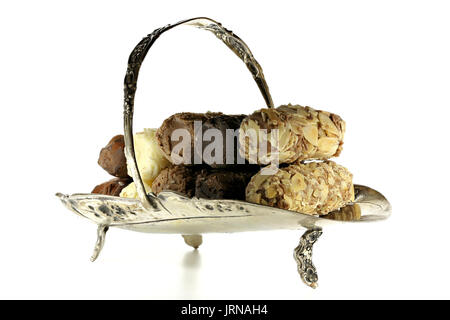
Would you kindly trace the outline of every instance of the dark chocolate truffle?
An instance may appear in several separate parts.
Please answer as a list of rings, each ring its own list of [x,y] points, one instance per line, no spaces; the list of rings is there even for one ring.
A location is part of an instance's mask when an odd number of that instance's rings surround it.
[[[183,141],[172,141],[172,133],[178,129],[185,129],[190,136],[191,148],[191,155],[186,157],[190,162],[185,164],[201,164],[195,163],[195,159],[202,159],[202,162],[213,167],[223,167],[229,164],[242,164],[246,161],[239,155],[238,136],[227,137],[227,130],[234,130],[233,134],[238,132],[242,121],[246,115],[227,115],[220,113],[186,113],[177,113],[166,119],[156,133],[156,137],[161,149],[169,160],[173,163],[173,159],[171,159],[172,152],[175,146]],[[203,153],[205,149],[213,141],[204,141],[203,136],[208,129],[218,129],[222,136],[222,157],[214,163],[212,158],[210,163],[205,159],[203,159]],[[195,129],[194,122],[201,122],[202,136],[195,137]],[[202,140],[195,143],[196,138]],[[227,151],[229,161],[227,162]],[[196,148],[197,143],[200,147]]]
[[[164,169],[154,181],[152,187],[152,191],[157,194],[164,190],[168,190],[178,192],[188,197],[195,196],[199,198],[214,199],[226,199],[245,200],[245,189],[252,176],[258,171],[259,167],[251,165],[242,166],[242,168],[225,169],[212,168],[208,166],[188,166],[181,165],[174,166]]]
[[[157,194],[164,190],[169,190],[173,191],[178,192],[191,198],[195,193],[195,181],[196,177],[194,167],[180,165],[178,166],[173,166],[163,169],[160,173],[155,179],[152,184],[152,191]]]

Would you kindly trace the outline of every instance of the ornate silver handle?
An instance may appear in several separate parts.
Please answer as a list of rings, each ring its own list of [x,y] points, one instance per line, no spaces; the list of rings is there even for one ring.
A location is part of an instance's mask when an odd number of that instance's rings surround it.
[[[128,166],[135,184],[140,199],[144,206],[153,208],[154,210],[160,208],[157,197],[151,195],[147,195],[138,169],[135,155],[133,135],[133,123],[134,101],[138,76],[141,65],[147,53],[152,45],[161,34],[177,26],[185,24],[209,31],[222,41],[244,62],[251,73],[261,92],[268,108],[273,108],[273,102],[261,67],[254,57],[247,45],[236,35],[233,32],[226,29],[219,23],[209,18],[203,17],[180,21],[174,24],[165,26],[157,29],[141,40],[133,50],[129,57],[127,70],[124,82],[124,122],[125,152]]]

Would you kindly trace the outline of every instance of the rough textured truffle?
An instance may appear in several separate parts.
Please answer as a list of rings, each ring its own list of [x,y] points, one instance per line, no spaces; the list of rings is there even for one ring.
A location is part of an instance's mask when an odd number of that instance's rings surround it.
[[[178,192],[188,197],[192,197],[195,193],[195,184],[196,176],[194,168],[188,166],[180,165],[178,166],[172,166],[168,168],[163,169],[157,177],[153,182],[152,187],[152,191],[157,194],[164,190],[169,190]]]
[[[241,154],[252,163],[265,164],[272,162],[274,156],[278,156],[280,163],[292,163],[296,161],[312,159],[324,160],[333,157],[338,156],[341,152],[345,130],[345,122],[337,115],[331,113],[297,105],[284,105],[274,109],[262,109],[253,113],[242,121],[239,134]],[[267,148],[265,152],[261,152],[261,145]],[[262,130],[268,130],[265,137]],[[275,135],[274,129],[278,130],[278,136]],[[252,133],[257,137],[252,139]],[[270,153],[272,148],[274,152]]]
[[[101,151],[99,156],[98,163],[102,168],[112,175],[119,178],[124,178],[128,177],[126,160],[124,152],[124,148],[125,144],[123,135],[115,135],[109,142]]]
[[[109,195],[114,196],[119,196],[122,190],[131,182],[131,178],[115,178],[113,179],[96,186],[93,190],[92,193],[97,194]]]
[[[222,156],[218,161],[209,163],[204,158],[202,163],[206,163],[214,167],[224,167],[227,163],[227,149],[229,153],[228,158],[228,164],[237,164],[239,155],[238,150],[238,139],[233,137],[229,145],[233,142],[233,148],[227,148],[227,130],[228,129],[236,130],[237,135],[238,134],[241,122],[245,117],[245,115],[227,115],[220,113],[214,113],[210,112],[206,113],[177,113],[166,119],[156,133],[156,137],[158,141],[159,146],[166,156],[172,163],[179,164],[201,164],[195,162],[196,157],[198,159],[202,158],[204,150],[212,141],[203,141],[203,135],[196,137],[194,123],[196,121],[200,121],[203,134],[209,129],[215,129],[219,130],[223,138],[223,147]],[[172,133],[178,129],[184,129],[190,135],[191,149],[191,154],[186,156],[181,153],[177,155],[180,162],[171,157],[175,146],[183,141],[172,141]],[[195,149],[195,142],[196,138],[202,139],[197,143],[202,148]],[[182,157],[186,157],[187,162],[181,162]]]
[[[199,198],[214,199],[224,199],[245,200],[245,189],[252,176],[255,172],[219,170],[211,170],[203,169],[197,177],[196,181],[195,196]]]
[[[345,168],[331,161],[323,162],[297,163],[279,169],[274,175],[262,175],[261,172],[253,176],[246,189],[246,200],[250,202],[259,204],[266,205],[313,215],[314,214],[324,215],[330,212],[338,209],[354,201],[354,189],[352,181],[352,174]]]
[[[216,169],[205,166],[188,166],[180,165],[164,169],[154,181],[152,187],[153,192],[157,194],[164,190],[169,190],[178,192],[189,197],[195,196],[199,198],[214,199],[228,199],[245,200],[245,189],[252,175],[257,172],[258,167],[254,166],[246,166],[241,169],[228,170],[226,169]]]

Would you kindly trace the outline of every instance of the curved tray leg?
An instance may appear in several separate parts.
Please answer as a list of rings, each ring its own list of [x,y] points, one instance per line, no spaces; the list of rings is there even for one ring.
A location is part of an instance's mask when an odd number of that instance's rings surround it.
[[[183,238],[186,244],[194,248],[194,249],[198,249],[198,247],[202,244],[203,240],[202,239],[202,235],[182,235]]]
[[[97,239],[93,254],[92,255],[90,260],[93,262],[97,259],[104,245],[104,243],[107,230],[108,232],[109,226],[107,225],[98,225],[97,234]]]
[[[294,259],[296,260],[298,267],[298,271],[303,282],[307,285],[313,288],[317,288],[318,275],[315,267],[312,262],[312,249],[314,244],[317,240],[323,233],[322,229],[310,229],[305,232],[300,239],[299,245],[294,249]]]

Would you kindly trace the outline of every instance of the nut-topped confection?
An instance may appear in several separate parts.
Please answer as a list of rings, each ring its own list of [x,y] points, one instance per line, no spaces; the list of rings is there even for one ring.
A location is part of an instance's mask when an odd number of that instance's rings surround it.
[[[275,109],[262,109],[245,118],[241,123],[240,132],[240,152],[247,160],[256,159],[258,164],[269,164],[272,160],[274,155],[271,151],[275,152],[278,159],[279,163],[292,163],[298,160],[316,159],[323,160],[331,158],[339,155],[342,149],[343,139],[345,131],[345,122],[337,115],[324,111],[316,110],[312,108],[288,104],[290,105],[283,105]],[[261,145],[261,141],[269,146],[266,154],[261,155],[259,151]],[[255,144],[250,138],[253,131],[255,132],[260,142]],[[278,129],[278,137],[274,136],[273,129]],[[266,137],[262,136],[261,130],[267,130]],[[273,143],[278,140],[278,145]]]
[[[246,189],[246,200],[253,203],[262,204],[312,215],[316,214],[323,215],[340,208],[355,200],[354,199],[354,189],[352,181],[352,174],[345,168],[331,161],[323,162],[295,163],[280,169],[273,175],[262,175],[261,172],[253,176]]]

